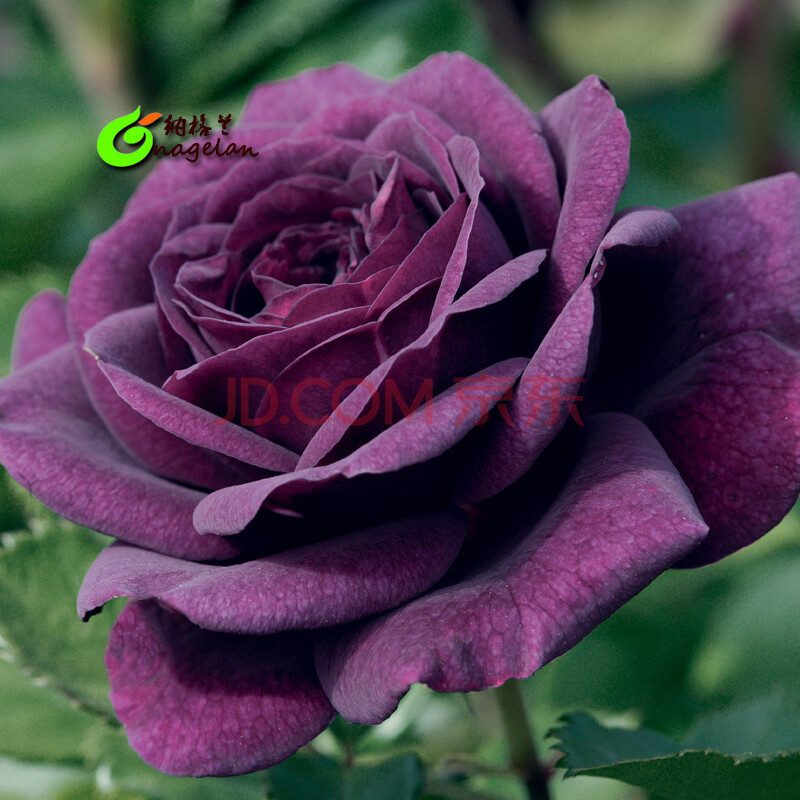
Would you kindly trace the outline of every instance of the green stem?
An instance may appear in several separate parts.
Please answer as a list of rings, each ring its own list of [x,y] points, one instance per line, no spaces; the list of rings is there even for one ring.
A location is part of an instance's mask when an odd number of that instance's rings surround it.
[[[524,781],[531,800],[549,800],[549,793],[547,785],[547,771],[538,758],[533,738],[528,722],[519,681],[512,679],[497,688],[495,693],[509,748],[511,765]]]
[[[541,34],[538,23],[538,3],[516,3],[511,0],[474,0],[499,57],[515,66],[550,98],[572,86],[570,80],[564,75],[556,61],[551,57],[547,43]]]
[[[780,168],[780,130],[781,80],[785,67],[787,19],[783,0],[752,0],[745,9],[748,16],[734,40],[735,59],[737,63],[738,115],[739,135],[745,180],[752,180],[769,176]]]

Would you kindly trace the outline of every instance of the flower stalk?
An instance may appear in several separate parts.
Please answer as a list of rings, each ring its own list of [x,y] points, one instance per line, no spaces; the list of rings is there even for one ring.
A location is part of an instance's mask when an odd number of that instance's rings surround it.
[[[741,18],[733,37],[734,55],[737,69],[738,125],[744,180],[754,180],[763,178],[783,170],[780,134],[780,111],[782,100],[782,76],[785,71],[787,43],[786,32],[789,28],[784,0],[752,0],[740,10]]]
[[[519,681],[511,678],[494,691],[509,749],[511,765],[524,781],[530,800],[549,800],[550,796],[547,785],[548,773],[544,766],[539,760],[526,713]]]

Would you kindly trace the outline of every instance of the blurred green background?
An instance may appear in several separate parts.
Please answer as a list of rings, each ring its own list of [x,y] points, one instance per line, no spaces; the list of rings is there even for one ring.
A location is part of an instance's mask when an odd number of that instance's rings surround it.
[[[0,374],[7,371],[13,323],[24,301],[46,285],[65,289],[91,238],[111,226],[149,165],[120,171],[102,164],[95,151],[96,136],[105,122],[134,108],[186,116],[238,113],[252,85],[337,61],[348,61],[377,76],[392,78],[438,50],[462,50],[495,69],[535,109],[590,72],[607,80],[632,129],[632,165],[622,204],[674,205],[797,166],[800,147],[800,2],[711,0],[286,0],[128,0],[0,0]],[[388,722],[370,732],[340,723],[320,738],[313,749],[270,773],[223,781],[168,779],[141,764],[126,746],[109,707],[102,656],[113,609],[83,626],[74,614],[75,595],[85,568],[101,545],[100,538],[50,515],[4,477],[0,497],[0,783],[0,798],[271,798],[362,797],[525,797],[520,782],[506,769],[506,753],[490,694],[442,696],[417,687]],[[678,738],[709,713],[743,701],[781,708],[798,731],[800,646],[800,518],[794,514],[761,543],[708,569],[666,574],[577,647],[523,684],[545,759],[544,735],[564,711],[583,709],[628,726],[644,725]],[[554,784],[558,800],[644,797],[643,791],[606,779],[576,778]],[[364,775],[343,785],[324,756],[339,759],[355,752]],[[401,757],[384,767],[374,766],[378,757],[410,751],[421,761]]]

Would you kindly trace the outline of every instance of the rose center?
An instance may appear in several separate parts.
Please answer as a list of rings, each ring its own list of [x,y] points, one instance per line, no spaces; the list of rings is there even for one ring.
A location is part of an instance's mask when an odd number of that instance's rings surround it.
[[[318,224],[293,226],[286,229],[263,247],[244,272],[233,298],[232,309],[238,313],[251,318],[260,312],[276,294],[291,287],[332,285],[343,282],[366,254],[363,230],[353,219],[346,221],[334,221]]]

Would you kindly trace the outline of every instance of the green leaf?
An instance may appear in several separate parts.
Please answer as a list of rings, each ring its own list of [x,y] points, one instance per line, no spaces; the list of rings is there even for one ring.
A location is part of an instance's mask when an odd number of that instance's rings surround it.
[[[66,699],[43,686],[39,686],[15,664],[0,659],[0,753],[19,760],[54,763],[75,764],[81,763],[83,759],[82,740],[87,733],[96,723],[95,718],[79,710]]]
[[[141,794],[129,792],[123,789],[112,788],[107,792],[98,787],[96,781],[91,778],[83,781],[67,784],[56,796],[56,800],[150,800]]]
[[[0,800],[51,800],[60,789],[81,779],[82,775],[81,770],[75,767],[62,765],[25,763],[0,756]]]
[[[407,754],[378,763],[366,765],[357,764],[347,768],[335,760],[319,754],[309,755],[302,753],[267,771],[267,777],[270,788],[270,797],[276,800],[372,800],[376,797],[386,800],[414,800],[420,796],[424,781],[424,772],[421,762],[414,754]]]
[[[360,725],[347,721],[342,716],[337,716],[330,725],[329,728],[333,735],[347,748],[357,750],[359,742],[374,730],[373,726]]]
[[[558,765],[567,769],[567,777],[579,775],[611,778],[639,786],[668,800],[774,800],[796,796],[797,787],[800,783],[800,752],[783,752],[768,754],[745,753],[731,754],[697,746],[689,748],[648,729],[633,731],[605,727],[587,714],[578,713],[565,717],[566,724],[552,734],[561,741],[557,748],[565,753]],[[741,727],[746,719],[752,719],[753,708],[732,712],[717,721]],[[710,730],[706,728],[705,735],[710,736]]]
[[[358,0],[284,0],[278,1],[250,3],[228,28],[206,44],[206,48],[213,51],[213,69],[206,59],[189,59],[184,68],[179,72],[174,84],[167,94],[170,99],[181,98],[183,102],[196,102],[212,96],[221,88],[234,82],[260,66],[277,51],[284,51],[296,45],[308,35],[328,26],[334,18],[350,6],[356,4]]]
[[[719,600],[725,586],[718,569],[712,567],[701,571],[673,571],[664,574],[572,649],[543,668],[534,679],[535,687],[531,694],[537,704],[546,703],[553,711],[553,719],[568,710],[578,707],[621,714],[632,708],[639,709],[646,723],[670,729],[687,725],[696,713],[691,696],[685,689],[694,653],[703,640],[708,612]],[[536,719],[543,715],[539,706],[529,709]]]
[[[795,684],[800,648],[797,623],[800,556],[797,544],[800,534],[800,514],[794,512],[759,542],[701,570],[670,570],[660,577],[568,652],[543,668],[536,675],[529,708],[535,719],[555,719],[575,707],[620,716],[635,709],[635,721],[668,733],[685,731],[700,711],[752,697],[769,695],[773,688]],[[767,587],[777,582],[782,584],[757,603],[757,586]]]
[[[0,634],[6,642],[8,652],[18,666],[31,672],[40,682],[53,688],[87,711],[102,719],[114,719],[108,696],[108,684],[103,658],[113,614],[110,610],[88,623],[80,622],[75,607],[76,597],[86,570],[102,548],[99,536],[61,519],[42,508],[35,521],[36,533],[14,536],[10,546],[0,554]]]
[[[166,775],[147,765],[130,747],[122,730],[97,726],[87,738],[85,746],[88,764],[96,765],[108,785],[118,790],[144,796],[149,800],[265,800],[264,773],[257,773],[225,778],[183,778]]]
[[[567,769],[568,774],[618,761],[630,761],[654,758],[672,754],[680,747],[676,742],[656,732],[645,729],[634,731],[618,728],[604,727],[588,714],[578,712],[564,717],[568,725],[555,731],[550,734],[562,742],[558,749],[565,751],[565,757],[559,765]]]

